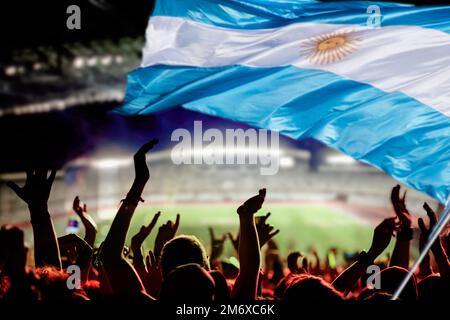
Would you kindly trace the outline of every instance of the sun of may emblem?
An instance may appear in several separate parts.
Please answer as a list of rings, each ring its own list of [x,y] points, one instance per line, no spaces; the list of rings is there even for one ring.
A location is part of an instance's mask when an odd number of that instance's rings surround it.
[[[340,61],[358,49],[360,43],[360,39],[358,35],[355,31],[350,31],[339,31],[318,36],[313,37],[305,40],[302,47],[302,52],[312,64],[324,65]]]

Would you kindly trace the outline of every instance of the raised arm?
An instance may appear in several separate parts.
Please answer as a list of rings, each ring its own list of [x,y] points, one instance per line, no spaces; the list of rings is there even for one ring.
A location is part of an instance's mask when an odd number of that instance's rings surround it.
[[[418,270],[419,268],[418,275],[421,280],[422,279],[426,278],[427,276],[432,274],[433,272],[431,266],[430,252],[426,252],[426,253],[422,261],[419,265]],[[422,252],[426,244],[428,236],[428,230],[425,226],[422,220],[419,217],[419,228],[421,231],[419,237],[419,252]]]
[[[447,256],[443,248],[439,237],[432,245],[431,250],[433,254],[440,274],[442,278],[445,278],[448,282],[450,279],[450,264]],[[437,218],[435,212],[431,209],[427,203],[424,203],[423,207],[426,211],[429,219],[429,228],[426,228],[425,224],[423,219],[419,218],[418,222],[421,232],[425,234],[427,240],[433,228],[437,222]]]
[[[21,199],[27,203],[30,213],[31,222],[33,230],[35,263],[36,267],[52,266],[57,268],[61,268],[61,262],[56,234],[54,230],[53,224],[49,213],[47,204],[49,197],[52,185],[56,175],[56,170],[52,170],[48,176],[48,170],[35,170],[27,171],[27,176],[25,185],[22,188],[13,182],[6,183]]]
[[[396,222],[395,224],[396,217],[384,219],[375,229],[371,246],[367,253],[361,252],[356,262],[345,270],[334,280],[332,284],[338,291],[342,292],[346,295],[351,291],[361,276],[365,274],[368,266],[374,264],[375,259],[386,249],[389,244],[394,231],[396,228]]]
[[[87,212],[87,208],[86,204],[82,204],[78,196],[76,196],[73,203],[73,209],[75,213],[79,216],[85,228],[85,235],[84,239],[92,248],[94,247],[97,231],[97,226],[95,222],[92,218]]]
[[[154,216],[151,222],[146,226],[141,226],[139,232],[132,237],[131,242],[131,250],[133,254],[133,265],[135,266],[139,265],[140,266],[145,266],[144,262],[144,258],[142,252],[142,245],[145,240],[150,234],[157,222],[162,212],[158,211]]]
[[[154,216],[151,222],[146,226],[141,226],[139,232],[132,237],[131,242],[131,250],[133,254],[133,266],[137,272],[147,292],[152,295],[156,292],[152,287],[148,280],[148,273],[145,266],[144,259],[142,252],[142,245],[145,240],[150,234],[157,222],[160,216],[160,212],[157,212]]]
[[[224,247],[224,243],[226,239],[226,234],[224,234],[219,238],[215,237],[214,231],[212,227],[209,227],[210,241],[210,265],[212,269],[214,269],[218,266],[219,262],[219,258],[220,258],[223,252]]]
[[[390,266],[398,266],[407,269],[409,268],[410,249],[411,242],[413,235],[413,231],[411,227],[411,217],[405,205],[406,191],[401,199],[399,195],[400,191],[400,186],[398,185],[393,188],[391,195],[391,201],[395,212],[400,223],[399,229],[397,233],[396,241],[394,249],[390,262]]]
[[[124,258],[122,254],[125,243],[127,233],[130,225],[131,219],[138,204],[142,200],[141,197],[143,190],[150,177],[149,171],[146,162],[146,154],[158,141],[154,139],[143,145],[134,156],[135,174],[135,178],[131,188],[126,197],[123,201],[113,221],[110,229],[104,241],[99,258],[107,274],[108,280],[113,292],[120,295],[129,293],[134,294],[144,291],[143,285],[134,269]]]
[[[103,244],[102,253],[103,259],[121,259],[127,233],[130,225],[131,219],[138,204],[142,200],[141,197],[143,190],[150,177],[149,171],[146,162],[146,154],[158,141],[154,139],[142,146],[134,156],[135,176],[132,186],[125,199],[123,199],[122,203],[113,221],[110,229]]]
[[[254,214],[260,209],[264,201],[266,193],[266,189],[259,190],[259,194],[249,199],[242,205],[238,208],[237,212],[239,216],[240,225],[239,238],[239,248],[238,248],[240,264],[240,269],[239,274],[233,287],[231,296],[233,299],[244,300],[253,300],[256,298],[258,278],[260,265],[260,250],[257,232],[255,224]]]

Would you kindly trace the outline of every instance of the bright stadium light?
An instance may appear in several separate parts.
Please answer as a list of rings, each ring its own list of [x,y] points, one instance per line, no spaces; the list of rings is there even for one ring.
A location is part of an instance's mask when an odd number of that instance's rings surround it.
[[[285,156],[280,158],[280,167],[285,168],[291,168],[295,166],[295,159],[292,157]]]
[[[103,210],[99,210],[97,214],[97,218],[100,220],[109,220],[113,219],[116,213],[117,213],[116,210],[112,209],[101,209]]]
[[[96,65],[98,62],[98,57],[95,56],[90,58],[87,61],[87,65],[91,67]]]
[[[199,148],[181,149],[171,153],[172,159],[176,162],[182,163],[184,159],[201,159],[203,160],[213,155],[222,159],[221,164],[229,164],[226,160],[237,158],[243,160],[247,158],[255,160],[265,157],[279,158],[283,153],[283,151],[277,148],[253,148],[222,146],[224,147],[208,148]]]
[[[326,157],[326,163],[327,163],[331,165],[351,165],[356,163],[357,161],[350,157],[346,155],[342,154],[338,154],[334,155],[331,155]]]
[[[132,164],[132,160],[127,158],[104,158],[106,159],[101,159],[92,161],[91,165],[95,168],[100,169],[111,169],[130,166]]]
[[[119,64],[123,63],[123,57],[121,56],[115,56],[115,62]]]
[[[280,155],[281,151],[277,148],[256,148],[234,147],[226,147],[224,148],[217,148],[221,151],[218,152],[224,152],[225,154],[246,155],[275,155]]]
[[[234,147],[218,147],[216,148],[205,148],[199,149],[193,148],[195,149],[186,150],[187,154],[192,155],[208,155],[212,154],[229,155],[271,155],[273,156],[280,155],[283,153],[279,149],[273,148],[256,148]]]
[[[73,60],[73,64],[74,68],[79,69],[83,68],[85,64],[85,60],[81,57],[77,57]]]
[[[109,55],[105,56],[100,59],[101,64],[105,66],[110,65],[112,62],[112,57]]]
[[[9,66],[5,68],[5,74],[8,76],[14,76],[17,72],[17,68],[14,66]]]
[[[42,63],[37,62],[33,64],[33,70],[38,71],[42,69],[43,67]]]

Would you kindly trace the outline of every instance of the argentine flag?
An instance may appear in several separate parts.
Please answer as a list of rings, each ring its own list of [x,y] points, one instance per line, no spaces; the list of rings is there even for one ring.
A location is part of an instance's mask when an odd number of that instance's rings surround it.
[[[450,194],[450,6],[417,7],[403,4],[368,2],[321,2],[300,0],[157,0],[155,10],[148,23],[141,67],[129,74],[127,91],[124,103],[116,112],[127,115],[147,114],[178,106],[272,130],[296,139],[314,138],[357,159],[381,169],[400,181],[445,203]]]

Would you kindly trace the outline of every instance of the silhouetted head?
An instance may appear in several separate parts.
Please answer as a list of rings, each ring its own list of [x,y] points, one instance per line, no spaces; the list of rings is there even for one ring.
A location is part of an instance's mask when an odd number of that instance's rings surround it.
[[[329,283],[325,282],[322,278],[310,275],[303,274],[301,275],[294,275],[290,277],[286,288],[282,297],[283,300],[300,303],[304,301],[318,301],[327,303],[328,302],[338,302],[343,300],[342,294],[333,288]]]
[[[165,244],[162,250],[161,257],[161,267],[163,278],[165,278],[167,274],[177,267],[185,264],[194,263],[199,265],[209,271],[209,264],[205,248],[195,236],[182,235],[177,237],[176,237]]]
[[[198,264],[191,263],[175,267],[165,278],[162,285],[159,297],[160,300],[165,301],[170,301],[174,302],[178,301],[197,302],[208,302],[213,301],[215,292],[215,284],[213,279],[207,271]]]
[[[222,260],[220,263],[223,274],[226,279],[236,279],[239,273],[239,268],[233,264]]]
[[[274,290],[274,294],[275,298],[280,299],[284,296],[284,293],[286,289],[289,284],[290,279],[296,275],[292,273],[290,273],[284,277],[279,281]]]
[[[435,301],[436,302],[441,302],[448,299],[450,293],[450,289],[444,280],[438,275],[430,275],[418,283],[418,298],[420,301],[431,302]]]
[[[370,290],[365,292],[367,296],[363,298],[360,294],[359,299],[360,300],[374,302],[382,302],[391,300],[392,296],[392,295],[386,292],[378,290]]]
[[[381,291],[394,295],[396,291],[402,282],[408,274],[408,270],[400,267],[394,266],[396,267],[389,267],[383,270],[379,273],[380,277],[381,287]],[[414,274],[409,280],[406,285],[399,297],[400,300],[417,300],[417,285],[416,280]]]
[[[67,272],[51,267],[44,267],[35,269],[35,274],[37,278],[37,286],[40,292],[40,300],[49,301],[65,301],[84,300],[88,300],[87,296],[83,289],[69,289],[67,285],[67,280],[69,276]]]

